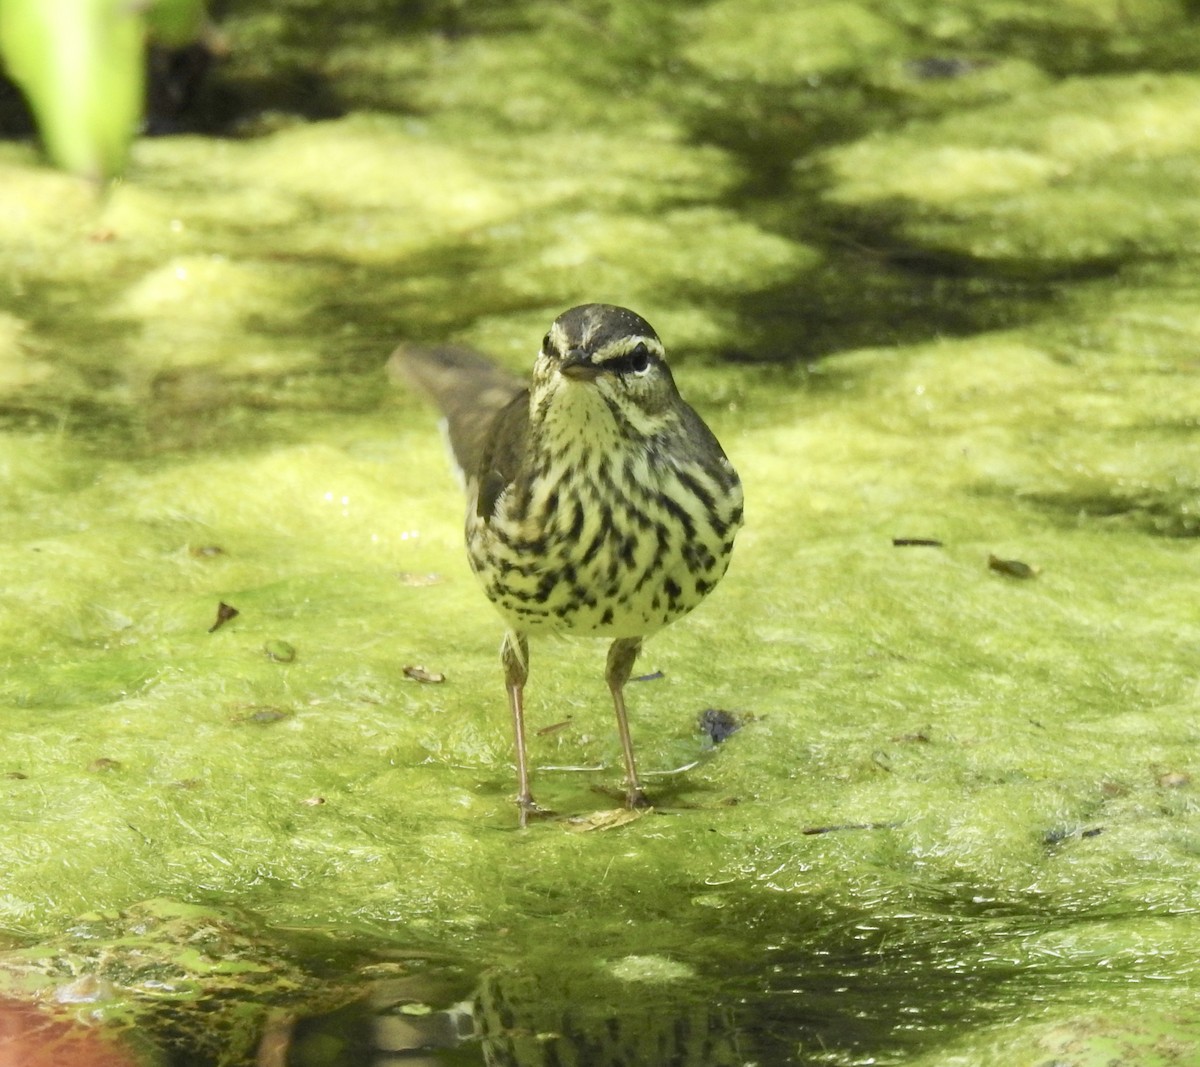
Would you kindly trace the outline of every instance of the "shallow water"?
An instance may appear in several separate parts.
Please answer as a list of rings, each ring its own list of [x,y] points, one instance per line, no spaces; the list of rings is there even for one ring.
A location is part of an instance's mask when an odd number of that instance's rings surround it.
[[[138,142],[129,175],[104,196],[41,167],[27,143],[0,144],[0,706],[7,742],[0,768],[0,926],[12,934],[0,994],[42,998],[92,975],[84,1014],[175,1040],[171,1063],[247,1062],[270,1020],[292,1063],[364,1063],[388,1017],[473,1019],[474,1036],[435,1062],[1000,1065],[1174,1062],[1200,1043],[1197,968],[1200,440],[1194,175],[1200,152],[1192,14],[1177,4],[728,3],[430,6],[403,18],[362,5],[230,5],[223,23],[235,50],[210,81],[196,132]],[[704,607],[648,644],[629,698],[639,753],[653,783],[654,813],[614,824],[621,763],[601,677],[603,649],[587,642],[535,644],[529,702],[537,794],[562,816],[518,832],[495,618],[469,575],[461,547],[461,503],[430,414],[381,370],[399,340],[467,342],[522,370],[554,314],[586,299],[632,305],[662,334],[684,394],[712,423],[747,485],[747,518],[728,577]],[[212,979],[170,924],[145,934],[197,994],[163,999],[135,966],[94,975],[128,943],[123,919],[80,921],[155,898],[215,908],[242,958],[273,968],[224,1054],[188,1045]],[[733,710],[743,728],[715,747],[696,726],[706,708]],[[419,664],[447,681],[422,685],[403,672]],[[29,946],[58,962],[30,971]],[[222,602],[239,613],[210,633]]]

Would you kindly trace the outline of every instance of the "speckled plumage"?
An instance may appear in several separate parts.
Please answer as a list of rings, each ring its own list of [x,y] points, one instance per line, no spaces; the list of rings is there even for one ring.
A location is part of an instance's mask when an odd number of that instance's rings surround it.
[[[522,692],[527,672],[527,635],[545,632],[613,638],[606,677],[612,691],[625,751],[630,805],[644,802],[625,721],[623,689],[643,639],[696,607],[724,575],[742,516],[742,489],[737,475],[709,428],[679,396],[657,335],[645,320],[624,308],[593,303],[572,309],[557,319],[543,341],[528,389],[481,358],[457,349],[399,349],[391,367],[431,396],[446,416],[452,449],[463,474],[468,496],[466,536],[470,564],[509,628],[502,650],[517,739],[522,811],[534,810],[525,768]]]

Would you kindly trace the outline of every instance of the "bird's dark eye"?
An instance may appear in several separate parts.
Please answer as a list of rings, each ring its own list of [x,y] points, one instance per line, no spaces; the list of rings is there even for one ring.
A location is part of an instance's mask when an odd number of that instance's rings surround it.
[[[542,352],[547,353],[551,352],[551,338],[550,333],[547,333],[542,340]]]
[[[604,360],[602,366],[605,371],[620,376],[632,374],[642,374],[649,368],[652,358],[649,348],[644,342],[639,342],[622,355]]]

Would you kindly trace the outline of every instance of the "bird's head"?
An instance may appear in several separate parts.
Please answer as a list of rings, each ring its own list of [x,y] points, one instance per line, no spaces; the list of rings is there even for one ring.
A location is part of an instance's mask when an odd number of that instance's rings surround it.
[[[554,417],[561,408],[564,415],[570,410],[602,416],[605,409],[619,422],[646,436],[660,430],[678,401],[678,392],[666,362],[663,345],[652,327],[640,316],[626,308],[604,304],[586,304],[570,309],[558,317],[544,337],[533,375],[532,403],[535,416]]]

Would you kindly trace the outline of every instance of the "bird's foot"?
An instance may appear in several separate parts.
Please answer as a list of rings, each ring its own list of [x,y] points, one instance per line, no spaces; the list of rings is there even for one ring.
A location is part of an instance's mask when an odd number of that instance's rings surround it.
[[[552,810],[538,805],[531,796],[521,796],[516,799],[519,816],[519,824],[523,829],[531,819],[537,820],[551,817],[555,814]]]
[[[652,803],[639,785],[627,788],[626,799],[626,808],[632,809],[647,808],[652,806]]]

